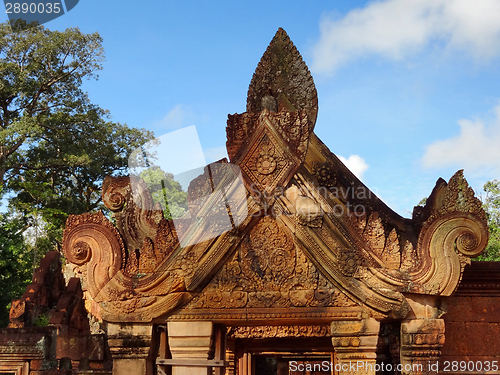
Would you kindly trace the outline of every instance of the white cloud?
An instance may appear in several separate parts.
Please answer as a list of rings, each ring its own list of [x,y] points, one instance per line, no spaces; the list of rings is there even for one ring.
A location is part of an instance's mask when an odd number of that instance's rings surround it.
[[[457,122],[460,127],[460,133],[453,137],[443,140],[437,141],[427,147],[426,152],[421,160],[422,163],[425,168],[436,168],[452,166],[457,166],[461,168],[466,168],[471,171],[480,172],[487,169],[493,169],[496,173],[500,172],[500,104],[495,108],[496,118],[489,124],[485,124],[485,121],[480,119],[474,121],[466,119],[462,119]]]
[[[338,67],[358,58],[373,55],[378,55],[390,59],[401,60],[428,46],[432,43],[437,42],[446,49],[466,50],[476,59],[487,59],[500,53],[500,0],[386,0],[369,3],[365,8],[352,10],[341,19],[324,18],[320,24],[320,41],[314,46],[312,70],[318,73],[331,73]]]
[[[181,104],[177,104],[174,108],[169,111],[162,120],[154,122],[152,125],[152,127],[159,130],[170,131],[184,127],[193,125],[195,117],[191,109],[187,106]]]
[[[362,180],[363,174],[368,168],[370,166],[358,155],[350,155],[347,159],[341,156],[338,156],[340,160],[344,163],[349,170],[361,180]]]

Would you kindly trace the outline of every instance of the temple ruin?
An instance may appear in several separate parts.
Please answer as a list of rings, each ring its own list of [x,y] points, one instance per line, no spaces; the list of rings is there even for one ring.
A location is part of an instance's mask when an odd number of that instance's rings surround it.
[[[279,29],[262,57],[249,86],[246,113],[229,115],[226,128],[228,159],[210,165],[191,183],[188,194],[198,202],[189,206],[190,219],[185,219],[188,228],[179,239],[178,230],[159,210],[144,210],[133,193],[129,177],[107,177],[102,186],[103,203],[113,212],[114,224],[102,212],[71,216],[66,223],[63,242],[66,275],[71,277],[64,281],[59,253],[48,253],[23,297],[12,304],[9,328],[0,331],[0,374],[32,375],[53,374],[173,375],[432,374],[442,372],[446,361],[500,361],[499,316],[494,311],[500,288],[499,267],[495,264],[470,262],[483,251],[489,239],[485,212],[460,170],[447,182],[439,178],[424,207],[416,206],[411,220],[397,215],[351,173],[313,132],[318,109],[316,88],[307,66],[284,30]],[[245,217],[238,225],[210,239],[196,241],[220,226],[219,220],[192,220],[212,207],[220,186],[224,186],[227,217]],[[237,189],[218,172],[221,166],[239,167],[245,188]],[[50,312],[47,327],[33,326],[40,313]],[[146,190],[140,192],[140,200],[151,201]],[[188,237],[190,246],[179,246]],[[487,332],[495,337],[476,337]]]

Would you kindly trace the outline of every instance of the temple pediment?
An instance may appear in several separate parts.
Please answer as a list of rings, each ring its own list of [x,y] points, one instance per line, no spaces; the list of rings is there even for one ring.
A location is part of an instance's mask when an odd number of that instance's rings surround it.
[[[225,322],[239,320],[269,321],[285,319],[309,321],[357,319],[367,315],[378,319],[403,319],[412,308],[405,295],[449,296],[458,285],[465,265],[483,251],[488,239],[485,212],[460,171],[447,183],[440,179],[424,207],[416,207],[412,219],[402,218],[388,207],[343,165],[313,132],[318,110],[316,89],[310,73],[297,50],[284,31],[280,29],[262,58],[252,79],[248,93],[247,112],[229,116],[227,124],[227,148],[230,161],[223,160],[205,167],[205,173],[191,183],[188,194],[194,203],[189,206],[190,216],[179,221],[180,227],[163,218],[161,211],[144,209],[151,198],[145,188],[133,194],[129,177],[107,178],[103,187],[103,201],[114,214],[116,227],[101,213],[69,217],[64,237],[64,253],[83,282],[87,297],[99,317],[112,322],[139,322],[192,319]],[[220,231],[219,215],[210,220],[210,209],[214,207],[218,189],[224,191],[227,202],[223,208],[229,216],[242,218],[229,231]],[[243,187],[239,189],[229,177],[219,171],[230,167],[241,172]],[[201,214],[208,215],[208,220],[196,221]]]

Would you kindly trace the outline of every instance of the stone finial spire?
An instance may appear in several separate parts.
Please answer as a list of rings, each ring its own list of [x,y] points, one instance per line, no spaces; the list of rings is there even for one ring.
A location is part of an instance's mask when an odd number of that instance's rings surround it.
[[[317,92],[310,72],[297,49],[283,28],[279,28],[260,61],[256,69],[249,87],[247,98],[247,112],[258,113],[265,108],[274,111],[284,108],[290,111],[307,110],[309,120],[314,127],[318,109]]]

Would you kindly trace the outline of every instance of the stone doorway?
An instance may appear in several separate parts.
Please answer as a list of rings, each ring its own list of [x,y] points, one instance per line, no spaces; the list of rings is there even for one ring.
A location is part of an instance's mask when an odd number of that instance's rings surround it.
[[[331,356],[327,357],[321,356],[310,356],[306,357],[300,356],[293,356],[285,355],[283,356],[279,355],[269,356],[259,355],[255,356],[255,374],[262,375],[332,375],[331,366],[332,360]]]
[[[290,338],[270,339],[256,339],[236,340],[228,342],[228,346],[235,348],[234,365],[233,375],[333,375],[331,363],[335,364],[335,356],[333,350],[331,338]]]

